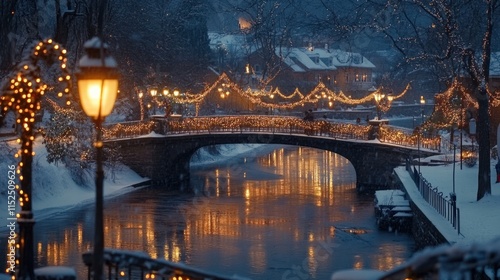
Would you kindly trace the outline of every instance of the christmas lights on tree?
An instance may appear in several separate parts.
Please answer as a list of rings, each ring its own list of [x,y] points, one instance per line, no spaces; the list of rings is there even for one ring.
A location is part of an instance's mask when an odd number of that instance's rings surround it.
[[[17,214],[17,219],[20,226],[20,238],[19,242],[20,262],[18,277],[33,279],[34,269],[33,220],[32,205],[32,159],[35,154],[33,150],[33,142],[35,138],[35,124],[37,114],[41,107],[41,98],[49,89],[49,82],[42,79],[41,62],[51,65],[55,64],[59,66],[59,74],[56,80],[56,84],[62,84],[62,89],[56,94],[60,97],[70,94],[70,81],[71,77],[67,69],[66,49],[49,39],[35,45],[32,50],[21,62],[7,83],[2,86],[1,90],[3,94],[0,99],[3,114],[10,110],[14,111],[17,116],[16,122],[22,132],[17,142],[22,145],[14,157],[21,159],[16,170],[21,182],[20,186],[16,186],[19,194],[19,203],[21,207],[21,212]],[[70,104],[69,98],[66,103]]]

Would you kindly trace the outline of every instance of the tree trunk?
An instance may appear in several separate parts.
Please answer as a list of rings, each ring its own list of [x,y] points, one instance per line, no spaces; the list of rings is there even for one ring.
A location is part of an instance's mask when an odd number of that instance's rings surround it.
[[[477,199],[478,201],[486,195],[491,193],[491,174],[490,151],[490,132],[489,109],[488,94],[485,88],[481,86],[479,94],[478,103],[479,107],[478,111],[477,132],[477,137],[479,149],[478,162],[479,160],[478,173],[478,184]]]

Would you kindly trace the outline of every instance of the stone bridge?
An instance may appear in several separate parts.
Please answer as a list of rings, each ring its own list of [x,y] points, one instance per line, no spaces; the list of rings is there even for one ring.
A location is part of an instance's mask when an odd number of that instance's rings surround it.
[[[152,185],[173,188],[177,186],[185,187],[189,181],[190,173],[190,161],[193,154],[200,148],[211,145],[249,143],[293,145],[308,147],[331,151],[344,157],[350,161],[354,167],[356,174],[356,184],[359,192],[371,191],[388,188],[392,183],[392,173],[394,168],[404,163],[408,158],[414,158],[418,155],[427,156],[438,153],[430,150],[426,150],[385,143],[375,140],[342,139],[302,134],[266,132],[247,132],[243,131],[235,132],[220,131],[215,133],[210,131],[200,132],[192,134],[185,133],[165,135],[155,134],[133,138],[108,140],[105,145],[117,147],[121,154],[123,163],[142,176],[151,178]]]

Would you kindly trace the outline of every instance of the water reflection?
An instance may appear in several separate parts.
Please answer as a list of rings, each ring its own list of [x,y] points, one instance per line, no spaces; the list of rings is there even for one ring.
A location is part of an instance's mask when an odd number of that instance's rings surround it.
[[[264,156],[251,155],[215,167],[192,169],[191,186],[198,195],[172,193],[160,188],[148,188],[107,201],[105,212],[105,247],[144,251],[154,258],[163,258],[177,262],[181,261],[204,269],[230,275],[237,274],[256,279],[289,279],[298,278],[328,279],[334,270],[346,268],[369,268],[388,270],[401,263],[410,255],[412,240],[407,236],[375,231],[372,197],[357,195],[355,188],[355,175],[352,165],[345,159],[334,153],[299,147],[279,147]],[[82,265],[81,254],[92,248],[93,226],[93,210],[87,207],[59,215],[53,219],[36,223],[37,257],[39,265],[69,265],[77,267],[80,278],[86,278],[86,268]]]

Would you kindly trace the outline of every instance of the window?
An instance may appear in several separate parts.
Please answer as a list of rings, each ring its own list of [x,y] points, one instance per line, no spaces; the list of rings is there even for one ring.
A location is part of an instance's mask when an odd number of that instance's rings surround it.
[[[261,74],[262,71],[260,65],[256,64],[254,68],[255,69],[255,73],[257,74]]]
[[[368,82],[368,75],[367,74],[363,74],[362,77],[362,82]]]

